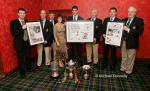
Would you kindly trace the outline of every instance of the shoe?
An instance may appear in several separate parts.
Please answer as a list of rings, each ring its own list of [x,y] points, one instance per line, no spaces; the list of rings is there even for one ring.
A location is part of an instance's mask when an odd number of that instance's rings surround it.
[[[50,65],[46,65],[46,68],[50,68]]]
[[[111,66],[110,70],[113,71],[115,71],[117,69],[113,66]]]
[[[34,72],[34,71],[33,67],[32,69],[27,69],[27,72]]]
[[[98,64],[93,64],[93,67],[96,68],[98,67]]]
[[[36,66],[35,69],[40,69],[41,66]]]
[[[130,74],[126,73],[127,77],[127,79],[128,79],[132,78],[132,74]]]
[[[92,62],[87,62],[87,66],[88,64],[91,68],[92,66]]]
[[[20,74],[20,78],[22,79],[26,78],[26,75],[24,74]]]

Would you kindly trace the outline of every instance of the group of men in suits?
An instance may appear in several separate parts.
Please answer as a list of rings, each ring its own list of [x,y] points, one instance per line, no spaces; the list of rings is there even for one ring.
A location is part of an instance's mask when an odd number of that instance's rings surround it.
[[[98,50],[100,42],[100,36],[102,36],[105,41],[107,24],[109,22],[124,22],[124,30],[123,34],[121,47],[122,53],[122,57],[121,66],[120,70],[125,72],[127,74],[131,74],[133,69],[135,59],[136,55],[136,51],[139,47],[139,36],[143,33],[144,27],[143,19],[136,17],[136,12],[137,12],[136,8],[132,7],[129,7],[128,12],[128,18],[126,18],[122,20],[118,18],[117,17],[117,10],[115,7],[111,7],[109,11],[109,17],[105,18],[103,22],[101,19],[97,18],[97,13],[98,13],[97,9],[92,9],[91,12],[91,17],[87,19],[94,22],[94,38],[93,43],[86,43],[87,63],[87,64],[91,64],[95,67],[97,66],[98,62]],[[28,65],[27,66],[27,70],[31,70],[30,49],[29,39],[26,31],[26,27],[25,23],[28,21],[25,18],[25,11],[23,8],[19,8],[18,11],[18,19],[11,21],[10,26],[12,35],[14,36],[14,47],[16,51],[18,59],[19,69],[21,77],[25,77],[26,69],[24,62],[24,56]],[[54,55],[51,59],[51,49],[55,50],[56,49],[52,46],[53,42],[55,42],[53,34],[53,25],[55,24],[54,17],[54,13],[49,13],[50,20],[46,20],[46,11],[41,9],[40,16],[41,17],[40,21],[42,28],[43,34],[45,41],[44,43],[40,44],[37,45],[38,58],[37,65],[37,66],[41,66],[42,60],[42,53],[44,48],[45,54],[45,63],[48,67],[50,64],[51,60],[56,58],[55,57]],[[116,56],[117,48],[116,46],[105,44],[103,41],[104,49],[104,53],[103,58],[104,58],[103,62],[104,68],[107,68],[108,64],[111,66],[111,69],[115,69],[116,65],[116,60],[117,60]],[[82,60],[81,49],[81,43],[68,43],[69,45],[69,49],[68,56],[69,54],[69,59],[77,60],[78,65],[81,66],[86,63]],[[83,18],[82,17],[78,15],[78,7],[73,5],[72,10],[72,16],[68,17],[67,20],[70,21],[76,21],[83,20]],[[109,55],[109,51],[111,52],[110,63],[111,64],[108,63]],[[55,53],[53,50],[52,54],[55,55]],[[77,53],[75,55],[75,49]]]
[[[10,26],[11,32],[14,38],[14,48],[16,52],[18,58],[18,62],[19,70],[21,78],[27,77],[26,76],[26,71],[33,71],[33,68],[31,64],[30,51],[31,45],[30,47],[29,38],[27,32],[27,27],[25,23],[27,22],[26,17],[25,19],[26,13],[26,12],[24,8],[19,8],[18,11],[18,18],[10,22]],[[47,20],[46,17],[46,12],[45,10],[41,10],[40,14],[40,18],[39,22],[40,22],[43,34],[44,39],[44,43],[38,44],[37,47],[37,52],[38,56],[37,61],[37,67],[35,68],[39,68],[41,66],[42,62],[43,51],[44,49],[45,59],[45,65],[50,66],[51,59],[51,52],[53,41],[54,43],[53,28],[54,22],[53,17],[53,13],[50,13],[49,16],[51,20]],[[26,63],[27,65],[24,64]],[[25,67],[26,66],[28,67]]]

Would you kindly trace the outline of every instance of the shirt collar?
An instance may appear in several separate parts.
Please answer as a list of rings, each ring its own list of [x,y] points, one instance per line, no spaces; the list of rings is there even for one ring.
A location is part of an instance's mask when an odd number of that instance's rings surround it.
[[[132,18],[128,18],[128,21],[130,19],[131,21],[136,17],[132,17]]]
[[[92,20],[93,19],[95,22],[96,18],[97,17],[93,18],[90,19]]]
[[[53,22],[55,20],[50,20],[50,22]]]
[[[114,21],[116,17],[110,17],[110,19],[112,19]]]
[[[47,19],[42,19],[40,20],[45,22],[46,20]]]
[[[21,21],[19,22],[24,21],[24,19],[18,18],[18,20]]]
[[[73,17],[77,18],[79,16],[77,15],[73,15]]]

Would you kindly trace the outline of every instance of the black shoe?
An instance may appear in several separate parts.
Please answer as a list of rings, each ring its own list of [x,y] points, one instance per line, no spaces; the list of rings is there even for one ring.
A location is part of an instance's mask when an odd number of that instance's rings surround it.
[[[26,78],[26,75],[24,74],[20,74],[20,78],[22,79]]]
[[[34,72],[35,69],[31,68],[27,69],[27,72]]]
[[[86,62],[88,63],[86,64],[91,66],[92,64],[92,62]]]
[[[103,66],[103,69],[107,69],[108,67],[108,65],[107,64],[103,64],[102,68]]]
[[[40,69],[40,66],[36,66],[35,69]]]
[[[50,65],[46,65],[47,68],[50,68]]]
[[[130,74],[124,73],[127,75],[127,79],[131,79],[132,77],[132,73]]]
[[[93,64],[93,67],[96,68],[98,67],[98,64]]]
[[[110,69],[111,71],[115,71],[115,67],[113,66],[111,66]]]

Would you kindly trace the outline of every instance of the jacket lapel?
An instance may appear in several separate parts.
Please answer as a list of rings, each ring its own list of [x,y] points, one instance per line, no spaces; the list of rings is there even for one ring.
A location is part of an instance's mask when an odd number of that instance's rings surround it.
[[[42,30],[44,30],[45,24],[43,28],[42,21],[41,19],[40,21],[40,25],[41,23]],[[45,23],[46,25],[46,22]]]
[[[132,21],[130,25],[130,27],[133,26],[134,23],[136,19],[136,16]]]
[[[20,27],[22,27],[21,23],[18,18],[17,21]]]

